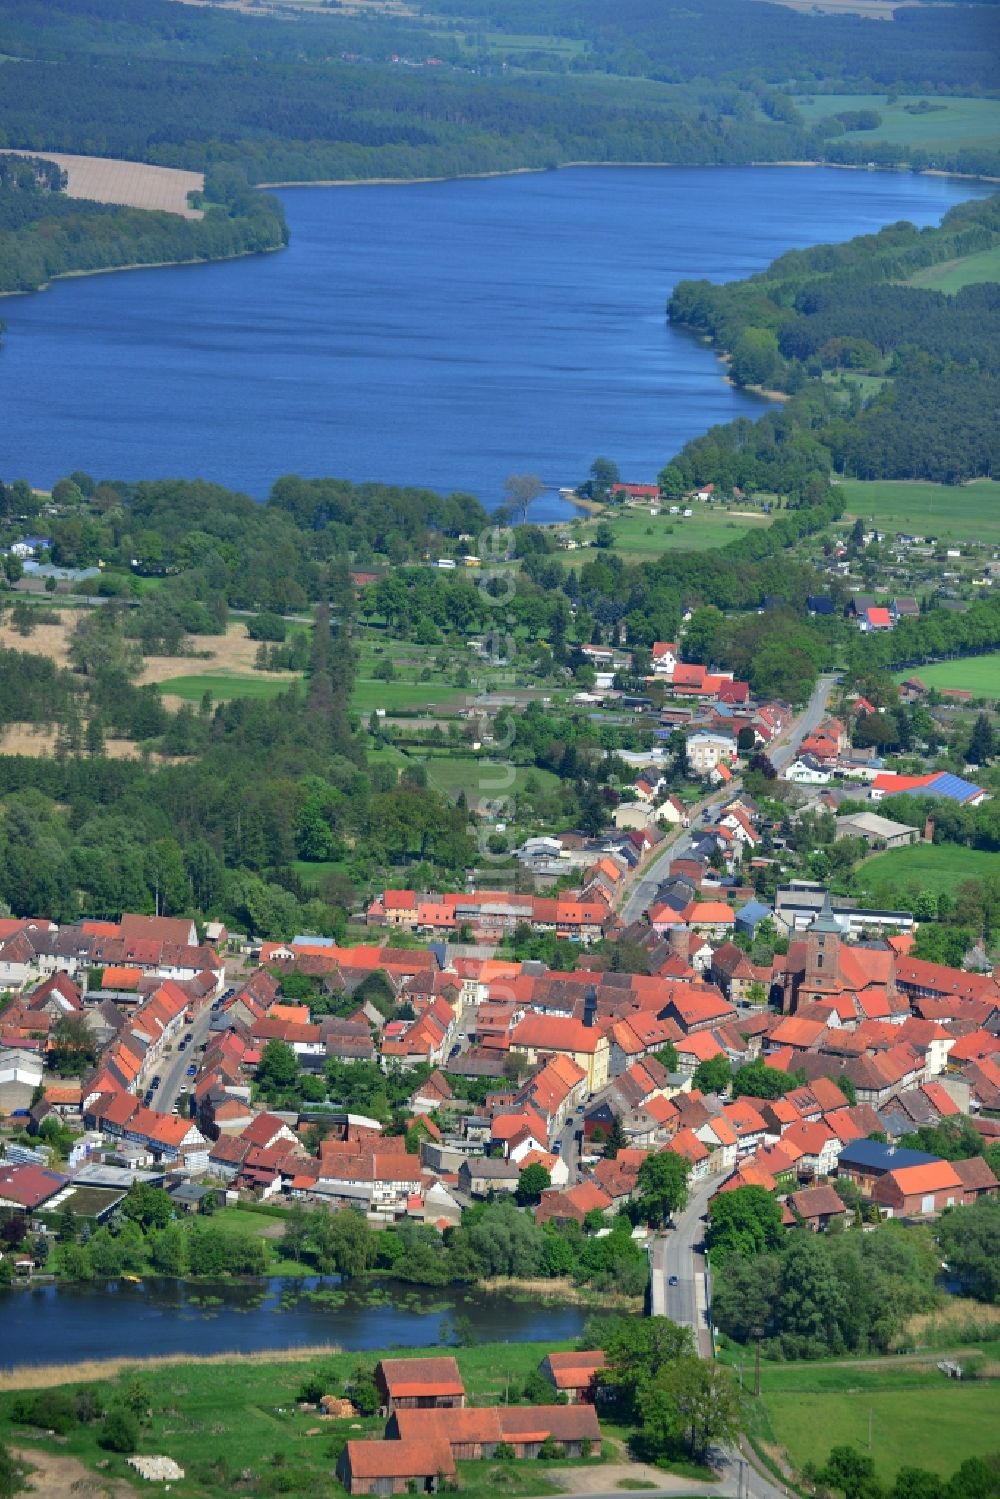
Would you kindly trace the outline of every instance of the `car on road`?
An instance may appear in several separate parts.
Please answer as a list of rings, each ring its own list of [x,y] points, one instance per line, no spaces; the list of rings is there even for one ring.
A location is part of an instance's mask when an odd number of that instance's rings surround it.
[[[181,1053],[185,1051],[187,1044],[187,1040],[182,1040],[178,1046],[178,1052]]]
[[[668,1286],[675,1286],[679,1284],[679,1277],[675,1274],[668,1277]]]
[[[152,1102],[153,1096],[152,1089],[148,1089],[144,1096],[144,1106],[148,1108]]]
[[[196,1064],[192,1063],[187,1069],[186,1074],[188,1077],[192,1077],[196,1075],[197,1069]]]
[[[158,1074],[153,1076],[149,1087],[153,1090],[157,1089],[160,1085],[162,1080],[160,1075]]]

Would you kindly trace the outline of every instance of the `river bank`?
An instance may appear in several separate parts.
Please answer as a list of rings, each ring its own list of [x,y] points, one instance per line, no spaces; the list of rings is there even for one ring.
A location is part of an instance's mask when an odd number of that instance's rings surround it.
[[[956,172],[937,168],[914,168],[904,163],[890,166],[877,164],[841,163],[815,159],[769,161],[755,160],[743,163],[692,163],[631,161],[627,162],[591,160],[572,161],[543,166],[514,168],[430,176],[353,178],[345,179],[295,179],[284,181],[269,181],[253,184],[260,191],[316,187],[400,186],[494,179],[589,169],[638,170],[688,170],[695,166],[700,170],[748,170],[760,168],[821,168],[852,172],[876,172],[896,175],[907,174],[992,183],[1000,182],[998,177]]]
[[[0,292],[0,299],[31,296],[49,289],[58,282],[136,271],[212,265],[272,254],[287,249],[286,243],[257,250],[245,250],[218,256],[202,256],[177,260],[162,260],[146,262],[131,262],[122,265],[70,270],[58,273],[37,287]]]

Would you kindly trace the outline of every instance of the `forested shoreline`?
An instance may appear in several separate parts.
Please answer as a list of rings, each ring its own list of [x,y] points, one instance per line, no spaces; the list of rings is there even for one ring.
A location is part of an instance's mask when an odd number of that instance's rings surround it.
[[[793,454],[816,471],[870,479],[922,478],[951,484],[1000,471],[1000,440],[995,419],[1000,393],[1000,283],[968,285],[951,296],[905,283],[918,270],[1000,245],[1000,195],[952,208],[939,227],[921,230],[904,221],[847,242],[787,253],[762,272],[743,281],[717,285],[702,280],[679,282],[668,301],[669,320],[701,335],[730,356],[729,375],[737,385],[776,388],[792,395],[778,416],[716,428],[689,443],[671,466],[679,484],[761,485],[779,455],[762,442],[768,431],[786,435],[785,463]],[[834,376],[848,380],[847,397],[831,383]]]
[[[143,210],[66,197],[64,180],[56,185],[35,170],[51,164],[18,152],[0,154],[0,294],[38,290],[55,277],[142,265],[222,259],[280,248],[289,240],[281,203],[275,198],[250,189],[243,174],[229,167],[207,174],[203,219],[188,219],[172,213]],[[18,170],[24,177],[16,186]]]
[[[646,0],[633,0],[610,15],[592,0],[550,0],[519,20],[521,29],[546,28],[559,45],[516,55],[516,13],[476,0],[449,9],[433,27],[420,16],[366,19],[328,10],[316,16],[257,18],[149,0],[9,0],[0,11],[0,53],[4,87],[0,151],[64,151],[208,172],[205,219],[198,223],[135,209],[54,201],[29,216],[0,182],[0,292],[35,289],[55,276],[135,265],[220,258],[278,248],[288,239],[280,204],[247,192],[260,183],[434,179],[554,168],[574,163],[703,166],[809,161],[1000,176],[1000,150],[988,139],[915,138],[906,148],[872,136],[878,111],[841,109],[808,118],[795,104],[795,90],[905,91],[986,99],[996,87],[994,7],[973,5],[945,14],[930,6],[901,13],[891,27],[849,17],[803,17],[777,5],[755,5],[752,20],[740,0],[702,0],[668,17]],[[497,28],[490,46],[470,42],[464,26]],[[923,99],[918,107],[931,114],[945,106]]]

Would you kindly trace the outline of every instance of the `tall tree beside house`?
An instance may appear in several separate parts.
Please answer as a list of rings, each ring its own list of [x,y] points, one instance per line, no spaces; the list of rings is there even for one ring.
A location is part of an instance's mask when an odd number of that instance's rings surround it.
[[[614,1115],[607,1137],[603,1152],[606,1159],[615,1160],[619,1151],[627,1146],[627,1137],[620,1116]]]
[[[969,763],[981,766],[987,765],[995,754],[996,741],[989,717],[984,713],[980,713],[974,723],[967,750],[967,759]]]
[[[678,1359],[663,1367],[640,1395],[639,1408],[642,1419],[641,1444],[647,1456],[653,1459],[683,1455],[696,1462],[705,1462],[711,1446],[736,1441],[742,1424],[742,1406],[740,1396],[729,1371],[720,1365],[689,1355]]]
[[[53,1029],[49,1054],[50,1064],[63,1076],[82,1076],[95,1064],[98,1052],[95,1036],[82,1015],[70,1014],[60,1018]]]
[[[736,1254],[748,1258],[779,1248],[782,1243],[784,1234],[781,1207],[773,1196],[761,1186],[747,1186],[715,1195],[710,1207],[710,1220],[705,1241],[715,1263]]]
[[[547,1169],[539,1163],[531,1163],[521,1172],[515,1198],[521,1206],[529,1206],[538,1204],[542,1193],[551,1186],[551,1176]]]
[[[633,1203],[635,1212],[640,1219],[654,1225],[665,1226],[674,1213],[687,1205],[689,1163],[680,1156],[666,1149],[643,1160],[638,1174],[636,1195]]]
[[[728,1089],[732,1080],[732,1071],[730,1063],[724,1053],[720,1053],[716,1056],[701,1061],[696,1068],[692,1080],[692,1086],[704,1093],[722,1094]]]

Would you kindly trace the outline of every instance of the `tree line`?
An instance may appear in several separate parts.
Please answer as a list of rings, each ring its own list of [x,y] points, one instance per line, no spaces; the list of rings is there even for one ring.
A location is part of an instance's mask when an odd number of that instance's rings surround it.
[[[994,415],[1000,390],[1000,286],[991,282],[965,287],[952,296],[901,283],[920,269],[1000,244],[1000,195],[952,209],[937,228],[919,230],[904,221],[845,244],[792,252],[745,281],[716,286],[704,281],[679,282],[667,304],[670,321],[692,328],[729,353],[731,377],[739,385],[776,386],[793,394],[778,419],[772,416],[755,425],[762,435],[770,422],[814,475],[838,472],[864,478],[924,478],[951,484],[995,472],[1000,455]],[[689,443],[674,464],[682,476],[732,489],[733,483],[760,483],[759,460],[762,436],[754,437],[745,453],[746,428],[733,424]],[[822,378],[846,370],[883,378],[876,394],[864,397],[857,386],[846,400]]]

